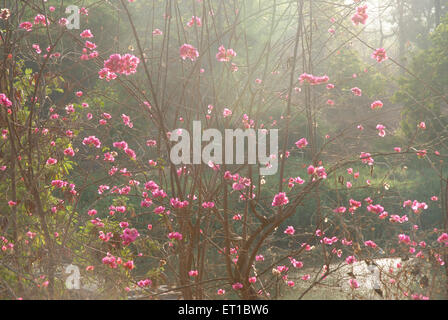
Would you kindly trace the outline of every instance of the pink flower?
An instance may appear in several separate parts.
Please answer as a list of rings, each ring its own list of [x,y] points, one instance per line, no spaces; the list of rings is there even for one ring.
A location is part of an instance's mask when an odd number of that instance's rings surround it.
[[[356,279],[351,278],[350,280],[349,278],[349,284],[352,289],[356,289],[359,288],[359,285]]]
[[[186,207],[190,204],[189,203],[186,199],[185,201],[181,201],[177,198],[171,198],[170,200],[170,204],[175,208],[181,209]]]
[[[315,76],[311,74],[304,73],[300,75],[298,80],[299,80],[301,84],[305,81],[306,81],[312,85],[317,85],[325,83],[329,81],[329,77],[327,75],[321,76]]]
[[[130,128],[133,128],[133,124],[130,119],[130,117],[124,114],[122,114],[121,117],[123,121],[124,124]]]
[[[4,93],[1,93],[0,96],[0,105],[2,105],[8,108],[9,107],[13,104],[12,103]]]
[[[339,207],[333,210],[334,213],[342,213],[346,212],[346,207],[342,206],[340,207]]]
[[[411,242],[410,237],[407,235],[403,234],[399,234],[398,237],[399,243],[410,244]]]
[[[168,238],[177,240],[179,241],[183,239],[181,238],[183,238],[181,233],[177,232],[172,232],[168,234]]]
[[[135,268],[134,262],[132,260],[128,260],[127,262],[123,264],[123,267],[128,269],[131,270]]]
[[[199,57],[199,53],[198,50],[191,45],[187,44],[183,44],[180,48],[180,56],[184,61],[187,57],[188,58],[192,61],[194,61]]]
[[[232,283],[232,288],[235,290],[239,290],[243,288],[243,284],[242,284],[238,282],[233,284]]]
[[[294,235],[295,231],[294,227],[292,226],[288,226],[285,230],[284,232],[285,234]]]
[[[71,156],[72,158],[75,154],[74,150],[70,147],[68,149],[67,147],[64,151],[64,155]]]
[[[281,192],[274,196],[274,198],[272,204],[273,207],[286,205],[287,204],[289,203],[289,199],[287,197],[285,192]]]
[[[307,173],[310,175],[314,174],[315,173],[315,169],[314,166],[310,165],[307,169]]]
[[[138,281],[137,285],[140,287],[146,287],[151,285],[152,283],[153,282],[149,279],[144,279],[146,280],[142,280]]]
[[[296,268],[302,268],[303,266],[303,262],[299,261],[296,260],[296,259],[289,257],[291,264]]]
[[[250,277],[248,280],[248,282],[253,284],[254,283],[258,280],[257,279],[256,277]]]
[[[411,208],[414,212],[416,214],[420,214],[421,212],[421,210],[425,210],[429,207],[428,206],[425,202],[421,202],[421,203],[416,200],[414,200],[411,206]]]
[[[372,110],[377,109],[379,109],[383,107],[383,103],[379,100],[376,101],[375,101],[371,104],[371,108]]]
[[[189,276],[194,277],[198,276],[198,270],[191,270],[188,272]]]
[[[85,47],[91,50],[97,49],[95,48],[97,47],[96,44],[87,40],[86,39],[85,46]]]
[[[324,179],[328,178],[327,177],[327,174],[324,167],[323,166],[319,166],[321,167],[315,168],[315,172],[318,177]]]
[[[35,49],[36,53],[39,54],[42,52],[39,45],[38,44],[34,44],[33,43],[32,48]]]
[[[85,138],[84,139],[82,143],[85,145],[92,145],[96,147],[96,148],[100,148],[101,147],[101,143],[99,139],[94,136],[90,136]]]
[[[368,16],[366,12],[367,8],[367,5],[363,5],[365,6],[360,6],[356,8],[356,12],[352,17],[351,19],[354,25],[358,25],[359,23],[364,24],[365,24],[367,19],[368,19]]]
[[[80,35],[83,38],[93,38],[93,34],[91,33],[90,29],[85,29],[87,30],[82,31]]]
[[[288,281],[287,284],[289,287],[294,287],[295,284],[294,281]]]
[[[370,153],[361,152],[360,158],[362,162],[369,165],[373,165],[374,161],[374,159],[372,158]]]
[[[256,257],[256,261],[260,262],[263,261],[264,261],[264,256],[262,255],[257,255]]]
[[[370,204],[367,206],[367,210],[370,212],[372,212],[376,214],[380,214],[384,211],[384,207],[383,207],[379,204],[374,205]]]
[[[376,127],[377,130],[379,131],[378,134],[380,137],[384,137],[386,134],[385,129],[386,127],[384,125],[380,124],[379,123]]]
[[[310,279],[312,277],[308,274],[305,275],[300,278],[304,281],[306,281]]]
[[[34,24],[36,25],[41,24],[45,26],[49,23],[45,16],[41,14],[37,14],[34,19]]]
[[[117,264],[116,261],[117,261],[116,257],[112,255],[108,252],[107,251],[107,256],[102,259],[102,263],[106,265],[109,265],[110,268],[117,268]]]
[[[362,96],[362,90],[357,87],[355,87],[351,89],[351,91],[354,95],[358,96]]]
[[[202,23],[200,18],[198,17],[192,16],[191,20],[186,24],[188,25],[186,26],[191,27],[196,23],[196,24],[198,27],[202,26]]]
[[[104,61],[104,68],[100,72],[100,78],[114,77],[112,75],[121,74],[127,75],[127,76],[131,74],[136,73],[138,65],[140,61],[138,57],[130,54],[126,54],[122,56],[119,54],[111,54],[108,60]]]
[[[215,206],[214,202],[204,202],[203,204],[202,202],[202,207],[206,209],[210,209],[214,207]]]
[[[371,240],[368,240],[364,242],[364,245],[368,247],[375,248],[377,247],[376,243]]]
[[[225,290],[220,288],[220,289],[217,290],[217,294],[220,295],[224,295],[225,294]]]
[[[223,117],[225,118],[232,115],[232,111],[229,109],[228,108],[224,108],[223,113]]]
[[[46,162],[47,165],[53,165],[57,163],[57,160],[53,158],[49,158]]]
[[[152,33],[154,35],[161,35],[164,33],[159,29],[154,29]]]
[[[68,24],[68,20],[65,18],[61,18],[58,20],[58,24],[62,26],[66,26]]]
[[[388,59],[386,52],[384,48],[377,48],[372,54],[372,58],[377,60],[380,64],[383,61]]]
[[[306,138],[302,138],[298,140],[295,144],[297,147],[297,148],[301,149],[307,146],[308,144],[308,142]]]
[[[353,256],[348,256],[345,261],[346,261],[346,263],[350,265],[351,264],[355,263],[357,261],[355,257]]]
[[[19,28],[24,29],[28,32],[32,31],[32,23],[27,21],[20,23]]]
[[[218,48],[218,52],[216,55],[216,59],[221,62],[226,62],[230,61],[231,57],[235,57],[236,56],[236,52],[232,49],[227,49],[227,51],[223,45],[222,45]]]
[[[123,221],[119,223],[120,228],[127,228],[129,225],[129,223],[125,221]]]
[[[443,234],[439,236],[437,240],[440,243],[445,243],[443,244],[448,245],[448,234],[446,233],[441,233]]]
[[[157,144],[156,140],[148,140],[147,139],[146,144],[148,147],[156,146]]]
[[[131,229],[127,228],[123,230],[123,234],[119,237],[123,239],[122,245],[127,245],[135,241],[136,239],[139,235],[138,231],[134,228]]]

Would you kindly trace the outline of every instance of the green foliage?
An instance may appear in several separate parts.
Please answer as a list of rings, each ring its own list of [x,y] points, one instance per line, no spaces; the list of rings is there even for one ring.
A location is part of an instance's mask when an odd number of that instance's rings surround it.
[[[421,121],[425,121],[427,127],[427,131],[424,135],[420,135],[416,138],[421,142],[428,142],[433,140],[442,132],[446,133],[448,123],[447,102],[442,96],[447,91],[448,85],[448,15],[431,35],[431,47],[416,54],[413,58],[409,69],[415,76],[408,75],[400,80],[400,90],[394,95],[394,101],[403,105],[402,119],[401,126],[404,134],[411,139],[416,131],[417,126]],[[439,141],[436,140],[434,146],[440,149]]]

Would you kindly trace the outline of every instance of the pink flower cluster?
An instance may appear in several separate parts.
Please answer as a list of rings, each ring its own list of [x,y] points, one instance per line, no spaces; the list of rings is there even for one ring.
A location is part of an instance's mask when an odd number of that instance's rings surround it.
[[[170,199],[170,203],[174,208],[178,208],[179,209],[187,207],[189,204],[189,202],[187,200],[181,201],[177,198],[172,198]]]
[[[296,143],[295,141],[295,145],[297,146],[297,148],[301,149],[307,146],[308,144],[308,142],[306,138],[303,138],[299,139]]]
[[[288,197],[287,197],[285,192],[281,192],[277,194],[274,197],[272,204],[273,207],[283,206],[289,203],[289,201]]]
[[[34,24],[36,25],[43,24],[41,25],[45,26],[50,23],[45,16],[41,14],[37,14],[34,19]]]
[[[181,233],[177,232],[171,232],[168,234],[168,238],[173,240],[174,239],[180,241],[184,238],[183,237]]]
[[[140,287],[146,287],[151,285],[152,283],[153,282],[149,279],[143,279],[145,280],[141,280],[137,282],[137,285]]]
[[[379,100],[376,101],[375,101],[371,104],[371,108],[372,110],[377,109],[379,109],[383,107],[383,103]]]
[[[106,265],[109,265],[110,268],[117,268],[117,266],[116,257],[112,255],[108,252],[106,258],[105,256],[102,260],[102,263]]]
[[[128,245],[136,240],[136,239],[139,235],[138,231],[134,228],[131,229],[127,228],[123,230],[123,234],[119,237],[123,239],[122,245]]]
[[[12,103],[4,93],[0,93],[0,105],[2,105],[8,108],[12,105]]]
[[[85,61],[96,58],[99,55],[97,51],[94,51],[95,48],[96,50],[96,44],[92,42],[88,41],[85,42],[85,46],[83,49],[83,53],[80,58],[81,60]],[[88,55],[88,50],[92,50],[91,51]]]
[[[410,244],[411,242],[410,237],[407,235],[404,234],[400,234],[398,235],[399,243]]]
[[[208,209],[214,208],[215,204],[214,202],[203,202],[202,205],[203,208]]]
[[[356,87],[355,87],[351,89],[351,91],[354,95],[358,96],[362,96],[362,90],[360,88]]]
[[[373,165],[374,161],[374,159],[372,158],[370,153],[362,152],[361,153],[360,158],[363,164],[364,163],[369,165]]]
[[[377,244],[371,240],[368,240],[364,242],[364,245],[368,247],[375,248],[377,247]]]
[[[298,80],[299,80],[301,84],[305,81],[312,85],[317,85],[325,83],[329,81],[329,77],[327,75],[321,76],[315,76],[311,74],[304,73],[300,75]]]
[[[438,237],[437,241],[440,243],[444,243],[446,247],[447,245],[448,247],[448,235],[447,233],[443,233],[442,235]]]
[[[227,51],[223,45],[222,45],[218,48],[218,52],[216,55],[216,59],[220,62],[226,62],[230,61],[231,58],[236,56],[236,52],[232,49],[227,49]]]
[[[383,61],[388,59],[387,55],[386,54],[386,50],[383,48],[377,48],[372,54],[372,58],[377,60],[377,62],[381,63]]]
[[[100,148],[101,147],[101,143],[99,139],[94,136],[90,136],[85,138],[84,139],[82,143],[85,145],[92,145],[96,147],[96,148]]]
[[[191,20],[186,24],[188,25],[186,26],[191,27],[196,23],[196,24],[198,27],[202,26],[201,18],[200,17],[192,16]]]
[[[367,19],[368,19],[368,16],[366,12],[367,8],[367,5],[363,5],[365,6],[360,6],[356,8],[356,12],[352,17],[351,19],[354,25],[359,25],[359,23],[364,24],[365,24]]]
[[[284,232],[285,234],[294,235],[295,231],[294,227],[292,226],[288,226],[285,230]]]
[[[324,167],[323,166],[317,167],[315,167],[311,165],[307,168],[307,173],[310,175],[317,175],[317,177],[324,179],[328,178],[327,177],[327,174]]]
[[[32,31],[32,23],[27,21],[20,23],[19,28],[26,30],[28,32]]]
[[[111,54],[108,60],[104,61],[104,66],[98,73],[100,79],[105,79],[108,81],[112,80],[116,78],[118,74],[130,75],[136,73],[139,62],[140,64],[140,59],[134,55],[128,54],[123,55],[117,54]]]
[[[197,49],[191,45],[189,44],[183,44],[180,48],[180,57],[184,60],[186,60],[188,57],[191,61],[195,61],[199,56],[199,53]]]

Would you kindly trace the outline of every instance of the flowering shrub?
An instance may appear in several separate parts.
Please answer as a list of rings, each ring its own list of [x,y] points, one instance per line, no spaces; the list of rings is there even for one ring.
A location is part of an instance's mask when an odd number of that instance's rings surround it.
[[[208,6],[207,1],[193,1],[195,10],[187,3],[167,12],[159,3],[151,20],[153,32],[137,24],[147,2],[119,0],[118,10],[107,2],[81,10],[82,31],[66,29],[67,19],[41,0],[19,3],[27,14],[1,12],[3,54],[0,78],[0,195],[0,274],[8,289],[0,292],[0,298],[72,298],[61,271],[65,264],[82,266],[83,287],[96,286],[85,294],[95,298],[128,298],[131,290],[157,300],[159,285],[168,285],[186,299],[237,297],[245,299],[280,298],[283,291],[300,298],[333,275],[339,277],[338,287],[348,286],[351,297],[362,297],[363,281],[337,273],[339,269],[365,262],[373,266],[376,259],[402,259],[400,266],[378,269],[382,276],[381,295],[385,298],[427,299],[442,293],[444,284],[425,285],[419,272],[409,282],[405,275],[408,269],[430,270],[433,280],[446,269],[448,236],[441,217],[442,203],[436,195],[423,192],[417,197],[403,185],[414,177],[401,164],[413,162],[431,171],[438,185],[445,183],[442,158],[447,151],[443,143],[418,142],[414,137],[424,135],[428,122],[418,118],[415,135],[405,139],[390,120],[391,104],[369,82],[392,81],[381,77],[385,63],[397,64],[391,54],[381,47],[338,71],[332,64],[353,54],[344,44],[361,39],[351,31],[369,22],[368,6],[354,2],[337,15],[330,4],[321,4],[315,23],[332,29],[330,40],[306,41],[319,32],[309,23],[306,1],[291,2],[298,14],[289,18],[294,31],[285,38],[277,4],[260,8],[246,7],[241,3]],[[256,129],[262,132],[279,128],[279,154],[268,153],[266,163],[229,163],[214,149],[215,160],[204,163],[193,160],[202,152],[193,145],[193,157],[178,165],[171,162],[172,134],[191,130],[193,120],[200,120],[204,129]],[[101,16],[101,11],[115,10],[127,21],[126,38],[102,39],[102,26],[91,17]],[[263,42],[256,42],[260,30],[247,30],[246,22],[251,23],[257,18],[263,31]],[[260,167],[270,167],[275,160],[280,164],[276,175],[260,175]],[[316,63],[315,56],[326,49],[332,62]],[[271,10],[271,20],[259,18],[264,10]]]

